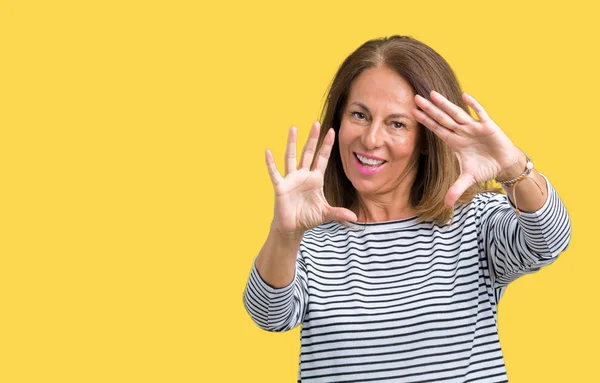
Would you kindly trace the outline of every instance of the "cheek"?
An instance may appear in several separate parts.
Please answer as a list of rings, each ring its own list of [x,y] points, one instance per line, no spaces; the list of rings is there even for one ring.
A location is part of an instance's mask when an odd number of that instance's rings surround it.
[[[359,138],[362,132],[361,128],[352,122],[342,118],[340,125],[340,129],[338,135],[341,142],[343,140],[347,145]]]
[[[340,157],[344,171],[347,172],[348,161],[351,161],[349,148],[353,140],[353,136],[351,127],[347,124],[342,121],[338,133],[338,144]]]
[[[396,159],[400,159],[404,157],[409,153],[411,145],[410,146],[410,141],[407,137],[399,136],[389,138],[388,145],[392,154]]]
[[[395,146],[405,148],[403,147],[407,147],[409,143],[409,141],[407,138],[407,137],[400,136],[398,137],[394,137],[393,142]]]
[[[343,152],[348,146],[351,141],[351,130],[349,129],[347,124],[345,124],[342,120],[338,134],[338,138],[339,146],[341,152],[343,155]]]
[[[410,156],[416,151],[416,140],[412,137],[402,136],[394,137],[391,145],[393,148],[394,156],[398,158],[404,158]]]

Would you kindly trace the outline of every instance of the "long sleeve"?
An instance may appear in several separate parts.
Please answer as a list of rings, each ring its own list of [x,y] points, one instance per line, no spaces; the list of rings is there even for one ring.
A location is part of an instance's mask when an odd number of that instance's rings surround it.
[[[293,281],[287,286],[279,288],[275,288],[266,283],[259,274],[254,261],[244,293],[244,304],[247,311],[254,322],[261,328],[268,331],[280,332],[289,330],[297,326],[302,323],[308,302],[308,292],[306,267],[300,251],[297,256],[295,274]]]
[[[478,235],[487,257],[490,274],[494,287],[502,290],[511,282],[523,275],[533,273],[555,261],[560,253],[568,247],[571,235],[571,223],[566,209],[556,191],[546,177],[542,175],[546,181],[548,190],[548,197],[545,203],[538,211],[530,213],[521,212],[521,216],[517,216],[513,205],[506,195],[486,193],[481,198],[477,207],[477,215],[480,221]]]

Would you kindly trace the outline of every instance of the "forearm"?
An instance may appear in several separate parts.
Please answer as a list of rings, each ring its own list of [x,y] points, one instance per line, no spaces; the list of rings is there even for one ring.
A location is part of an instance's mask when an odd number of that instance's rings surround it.
[[[256,259],[255,266],[261,277],[266,283],[275,288],[281,288],[289,285],[294,280],[296,259],[302,236],[290,237],[281,236],[275,229],[271,228],[267,239]]]
[[[541,208],[545,203],[548,197],[548,188],[545,179],[534,169],[526,178],[514,185],[508,186],[502,185],[512,203],[522,212],[535,212]],[[502,173],[498,175],[497,179],[502,180],[512,179],[518,177],[525,169],[527,161],[524,153],[519,162],[510,169],[505,169]]]
[[[302,323],[308,299],[306,270],[302,257],[297,255],[301,239],[282,235],[272,228],[267,239],[255,261],[249,276],[244,295],[244,303],[247,311],[253,320],[260,328],[270,331],[286,331],[293,328]]]
[[[558,255],[568,247],[571,235],[571,224],[566,208],[552,184],[543,174],[536,173],[541,179],[535,178],[544,192],[546,200],[542,206],[530,212],[521,212],[520,216],[516,216],[514,208],[506,205],[506,196],[497,194],[485,202],[481,218],[481,239],[485,247],[485,252],[489,255],[490,267],[493,272],[493,278],[495,286],[505,286],[522,275],[535,272],[541,268],[554,262]],[[526,182],[532,184],[534,188],[530,192],[541,196],[540,191],[532,181],[524,181],[517,187],[517,191]],[[519,209],[521,205],[523,197],[517,197]]]

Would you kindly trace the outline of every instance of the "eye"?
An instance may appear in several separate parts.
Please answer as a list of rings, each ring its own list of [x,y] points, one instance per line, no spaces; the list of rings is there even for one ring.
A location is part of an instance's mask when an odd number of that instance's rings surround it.
[[[360,120],[362,120],[366,119],[366,115],[364,113],[353,111],[355,112],[351,112],[351,114]]]
[[[402,128],[407,126],[404,123],[395,121],[391,124],[396,128],[400,129]]]

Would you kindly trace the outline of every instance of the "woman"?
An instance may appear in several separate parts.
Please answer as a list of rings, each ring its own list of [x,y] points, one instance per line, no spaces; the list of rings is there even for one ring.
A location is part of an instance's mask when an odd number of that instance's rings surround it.
[[[409,37],[395,36],[366,42],[344,61],[333,81],[322,118],[323,128],[315,121],[298,165],[296,161],[296,128],[290,128],[286,155],[285,176],[280,176],[270,152],[266,151],[266,161],[275,191],[275,210],[269,235],[252,268],[243,299],[248,312],[261,329],[284,332],[302,323],[299,382],[346,382],[379,381],[410,382],[506,382],[507,376],[497,330],[497,304],[508,284],[523,274],[532,273],[553,262],[569,244],[571,228],[566,209],[547,178],[534,170],[530,158],[513,144],[474,98],[462,92],[452,71],[444,59],[429,47]],[[493,179],[501,183],[507,195],[485,186]],[[468,114],[468,105],[475,111],[477,119]]]

